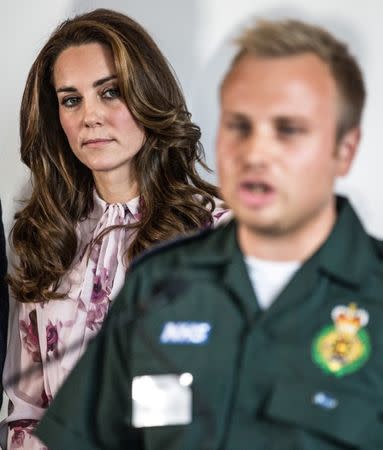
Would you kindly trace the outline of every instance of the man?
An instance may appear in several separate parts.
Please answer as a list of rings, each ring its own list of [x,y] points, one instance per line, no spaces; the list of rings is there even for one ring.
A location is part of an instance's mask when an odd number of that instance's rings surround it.
[[[1,201],[0,203],[0,375],[1,375],[4,363],[7,341],[7,334],[8,312],[8,289],[7,284],[5,280],[5,276],[7,272],[7,267],[6,250],[4,230],[2,220],[2,212]],[[2,387],[0,390],[0,407],[2,403]]]
[[[239,51],[221,86],[221,114],[217,142],[218,167],[223,196],[236,218],[225,227],[173,243],[148,254],[135,264],[106,324],[64,386],[36,432],[51,449],[186,449],[269,450],[383,448],[383,326],[383,268],[381,244],[367,235],[347,199],[333,195],[335,178],[348,174],[360,137],[360,121],[365,95],[361,71],[345,46],[324,30],[297,21],[260,22],[239,39]]]

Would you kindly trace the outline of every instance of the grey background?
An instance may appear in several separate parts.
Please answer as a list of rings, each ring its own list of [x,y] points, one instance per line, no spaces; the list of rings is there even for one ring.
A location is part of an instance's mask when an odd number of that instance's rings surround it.
[[[181,83],[194,119],[202,128],[205,148],[209,165],[214,168],[214,138],[218,112],[217,103],[217,87],[221,76],[233,51],[231,41],[237,30],[257,16],[268,17],[295,17],[309,20],[323,25],[348,42],[362,64],[366,79],[369,94],[364,118],[363,137],[359,153],[351,175],[339,184],[338,189],[350,194],[368,229],[376,235],[383,236],[383,209],[381,202],[383,157],[381,149],[381,106],[383,102],[383,64],[381,56],[381,44],[383,40],[382,5],[378,0],[355,1],[345,0],[324,0],[310,4],[305,0],[280,1],[272,0],[163,0],[36,0],[32,2],[25,0],[6,1],[2,6],[2,26],[0,30],[0,47],[2,58],[0,93],[0,135],[1,139],[0,160],[0,196],[3,202],[3,209],[6,231],[9,231],[14,213],[20,207],[18,202],[29,190],[27,172],[19,160],[18,119],[20,101],[27,73],[37,53],[57,24],[68,16],[98,7],[108,7],[124,12],[139,21],[153,36],[173,66]],[[215,175],[203,175],[215,181]]]

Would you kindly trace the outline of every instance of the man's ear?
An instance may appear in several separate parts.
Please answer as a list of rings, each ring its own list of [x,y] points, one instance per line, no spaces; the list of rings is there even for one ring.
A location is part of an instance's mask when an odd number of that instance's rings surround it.
[[[359,127],[355,127],[347,131],[342,137],[338,143],[337,148],[336,156],[337,162],[337,176],[343,176],[347,175],[351,167],[353,161],[355,157],[360,140],[361,136],[361,131]]]

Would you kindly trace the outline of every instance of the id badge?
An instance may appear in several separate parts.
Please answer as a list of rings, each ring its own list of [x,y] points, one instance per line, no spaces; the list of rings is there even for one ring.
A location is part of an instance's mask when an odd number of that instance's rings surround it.
[[[148,375],[138,376],[134,377],[132,383],[132,425],[137,428],[146,427],[177,425],[183,425],[190,424],[192,420],[192,390],[193,376],[189,373],[175,374]]]

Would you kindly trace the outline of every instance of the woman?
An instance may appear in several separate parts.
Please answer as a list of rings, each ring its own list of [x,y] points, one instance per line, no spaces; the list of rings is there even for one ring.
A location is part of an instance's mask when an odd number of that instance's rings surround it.
[[[2,373],[6,350],[8,313],[8,288],[5,280],[5,276],[7,271],[7,266],[6,249],[4,229],[2,219],[2,211],[1,200],[0,203],[0,373]],[[2,403],[2,385],[0,382],[0,408]]]
[[[68,373],[84,350],[87,342],[100,328],[111,302],[121,288],[129,261],[154,243],[216,223],[226,211],[215,206],[216,188],[202,180],[196,171],[196,163],[203,164],[199,128],[192,123],[179,87],[166,61],[153,41],[137,23],[122,14],[103,9],[84,14],[61,24],[38,55],[28,77],[21,107],[21,158],[31,171],[33,192],[24,209],[17,214],[12,233],[12,244],[20,262],[9,281],[17,303],[6,364],[5,377],[33,368],[33,373],[7,389],[12,406],[9,418],[8,448],[42,448],[41,444],[32,435],[33,428]]]

